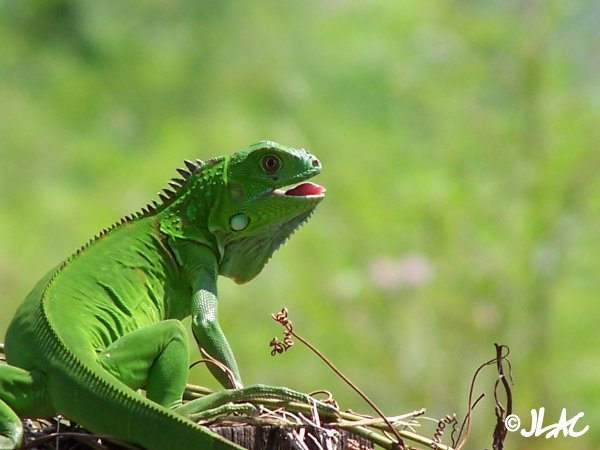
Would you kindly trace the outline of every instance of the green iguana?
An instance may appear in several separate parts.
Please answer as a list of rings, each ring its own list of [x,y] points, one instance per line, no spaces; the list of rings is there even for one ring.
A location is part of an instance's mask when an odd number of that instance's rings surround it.
[[[229,369],[234,379],[228,378],[223,371],[211,365],[211,372],[227,390],[217,393],[220,400],[266,397],[307,400],[305,395],[287,389],[259,385],[243,388],[234,356],[217,320],[217,275],[225,276],[243,284],[258,275],[276,249],[307,219],[324,196],[324,187],[305,181],[322,171],[319,160],[303,149],[293,149],[266,140],[227,157],[217,157],[205,163],[185,161],[185,168],[177,169],[182,177],[173,179],[160,200],[103,231],[50,272],[33,289],[18,310],[7,331],[5,343],[7,365],[0,366],[0,449],[14,449],[20,447],[23,433],[20,418],[64,416],[97,433],[114,436],[152,450],[223,449],[242,448],[186,418],[195,411],[201,411],[214,404],[211,398],[181,404],[188,373],[188,352],[186,332],[180,321],[191,314],[193,334],[199,346]]]

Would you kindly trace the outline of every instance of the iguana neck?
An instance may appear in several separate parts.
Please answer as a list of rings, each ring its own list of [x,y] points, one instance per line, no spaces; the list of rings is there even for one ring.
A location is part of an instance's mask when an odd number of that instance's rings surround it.
[[[202,166],[189,176],[184,175],[184,179],[178,179],[179,186],[170,185],[176,189],[171,192],[169,199],[162,198],[163,204],[158,206],[155,213],[158,219],[160,232],[169,238],[176,239],[183,239],[196,242],[205,245],[219,253],[218,244],[214,235],[209,231],[210,226],[211,214],[226,192],[226,181],[225,176],[228,157],[220,157],[211,160]]]

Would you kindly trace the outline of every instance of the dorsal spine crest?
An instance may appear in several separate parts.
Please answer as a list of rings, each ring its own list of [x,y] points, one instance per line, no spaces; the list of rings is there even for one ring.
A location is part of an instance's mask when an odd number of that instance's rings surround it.
[[[158,193],[160,203],[155,200],[143,207],[138,211],[124,216],[116,222],[102,230],[73,253],[60,265],[52,279],[54,279],[65,267],[70,262],[77,256],[81,254],[95,242],[103,238],[113,231],[121,227],[143,218],[157,214],[175,202],[180,196],[184,189],[188,188],[190,180],[196,177],[200,177],[203,181],[208,176],[214,175],[207,169],[214,166],[224,159],[223,157],[214,157],[205,162],[199,159],[194,161],[188,160],[184,160],[184,164],[186,168],[178,168],[177,171],[181,176],[181,178],[174,178],[168,183],[170,187]]]

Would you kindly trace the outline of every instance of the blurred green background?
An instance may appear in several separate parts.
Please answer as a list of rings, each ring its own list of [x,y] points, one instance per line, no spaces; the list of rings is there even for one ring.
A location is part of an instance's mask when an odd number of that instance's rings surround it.
[[[465,413],[469,383],[478,364],[494,356],[494,341],[511,346],[515,409],[528,427],[531,408],[546,407],[546,425],[556,422],[564,406],[570,417],[585,412],[576,428],[591,427],[583,438],[533,439],[510,434],[506,445],[515,449],[597,449],[600,445],[600,181],[599,5],[593,1],[342,1],[113,1],[0,1],[0,336],[22,298],[45,272],[102,228],[151,201],[185,158],[203,158],[229,153],[264,138],[309,149],[320,157],[325,169],[316,181],[328,187],[328,196],[310,222],[277,254],[259,278],[244,287],[221,281],[221,320],[237,355],[245,382],[283,384],[305,391],[330,388],[343,406],[368,413],[368,408],[301,345],[273,359],[267,342],[282,331],[268,316],[287,305],[296,330],[314,343],[391,415],[426,407],[430,417]],[[469,448],[492,447],[494,368],[479,381],[475,391],[489,394],[476,409]],[[204,368],[194,368],[192,381],[216,387]]]

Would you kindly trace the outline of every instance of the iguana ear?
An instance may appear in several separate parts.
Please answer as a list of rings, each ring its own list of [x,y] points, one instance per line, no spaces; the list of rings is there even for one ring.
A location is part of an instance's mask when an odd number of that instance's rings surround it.
[[[244,213],[238,213],[232,216],[231,216],[229,224],[232,231],[237,232],[242,231],[248,227],[250,223],[250,217]]]

